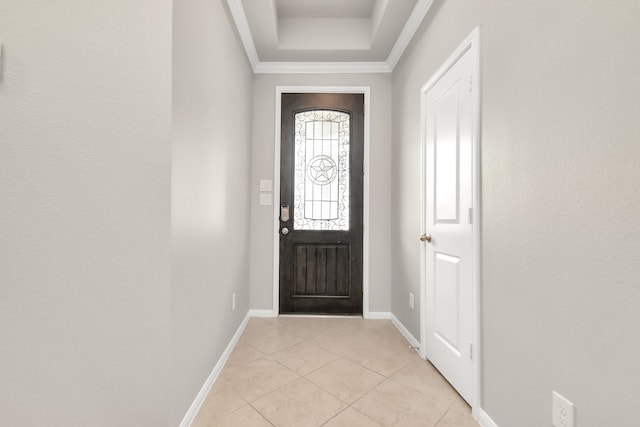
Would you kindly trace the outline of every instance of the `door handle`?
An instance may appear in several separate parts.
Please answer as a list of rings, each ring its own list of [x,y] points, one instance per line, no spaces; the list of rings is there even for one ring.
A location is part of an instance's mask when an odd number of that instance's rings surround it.
[[[289,234],[289,229],[287,227],[283,227],[281,231],[282,234],[285,235]]]
[[[428,234],[424,234],[420,237],[420,241],[425,242],[425,241],[430,243],[432,241],[432,237],[431,235],[427,233]]]

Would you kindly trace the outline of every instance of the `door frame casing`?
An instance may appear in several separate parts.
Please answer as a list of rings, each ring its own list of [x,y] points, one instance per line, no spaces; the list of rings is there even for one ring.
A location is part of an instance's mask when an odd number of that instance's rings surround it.
[[[280,225],[279,219],[280,213],[280,192],[281,128],[281,95],[285,93],[331,93],[360,94],[364,95],[364,148],[363,169],[364,173],[363,186],[363,272],[362,280],[363,300],[363,318],[369,318],[369,196],[370,192],[369,185],[369,153],[370,147],[369,142],[370,112],[370,86],[276,86],[275,95],[275,135],[273,189],[273,291],[273,300],[272,304],[274,317],[279,315],[279,265],[280,259],[279,255]]]
[[[426,169],[427,165],[426,152],[427,131],[426,126],[426,94],[453,66],[468,51],[472,56],[472,114],[473,126],[472,135],[473,139],[472,146],[472,238],[473,242],[472,269],[472,323],[473,356],[472,361],[472,395],[470,404],[473,414],[476,419],[480,416],[481,406],[481,358],[482,354],[481,339],[481,185],[481,159],[480,155],[481,131],[480,121],[481,117],[480,68],[480,30],[476,27],[426,83],[420,90],[421,106],[420,122],[421,132],[421,154],[420,158],[421,178],[421,234],[427,233],[426,226]],[[426,359],[426,325],[427,319],[426,312],[427,308],[426,291],[427,280],[426,257],[427,246],[423,244],[420,250],[420,290],[421,294],[420,303],[420,355]]]

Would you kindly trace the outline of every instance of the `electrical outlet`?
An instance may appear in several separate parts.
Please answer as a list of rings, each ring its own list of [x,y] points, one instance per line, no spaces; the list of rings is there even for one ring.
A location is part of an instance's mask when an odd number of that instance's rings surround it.
[[[235,311],[236,305],[236,295],[234,292],[232,295],[232,311]]]
[[[553,390],[552,397],[553,395],[552,404],[552,422],[554,427],[574,427],[574,405],[569,401]]]
[[[409,293],[409,305],[410,309],[414,310],[414,295],[413,293]]]

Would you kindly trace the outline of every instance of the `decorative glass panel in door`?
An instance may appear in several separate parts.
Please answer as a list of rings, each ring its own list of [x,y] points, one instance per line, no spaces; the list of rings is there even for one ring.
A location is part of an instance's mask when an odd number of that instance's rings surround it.
[[[297,230],[349,230],[349,163],[350,141],[350,115],[342,112],[326,110],[313,110],[295,113],[295,166],[294,189],[294,218],[293,227]]]

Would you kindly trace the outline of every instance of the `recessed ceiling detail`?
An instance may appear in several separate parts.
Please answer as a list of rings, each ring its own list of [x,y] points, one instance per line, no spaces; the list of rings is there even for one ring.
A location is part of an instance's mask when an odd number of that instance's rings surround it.
[[[320,72],[391,72],[434,0],[227,0],[233,17],[255,73]]]

